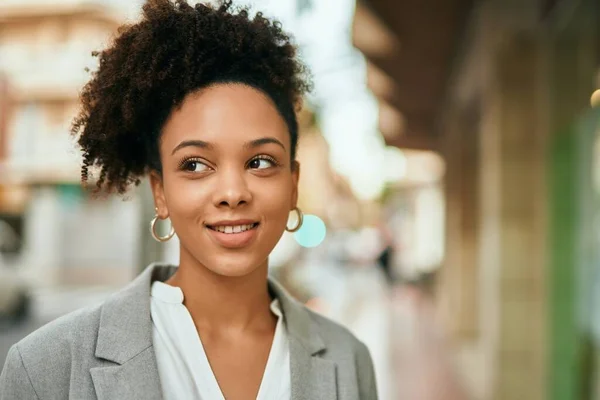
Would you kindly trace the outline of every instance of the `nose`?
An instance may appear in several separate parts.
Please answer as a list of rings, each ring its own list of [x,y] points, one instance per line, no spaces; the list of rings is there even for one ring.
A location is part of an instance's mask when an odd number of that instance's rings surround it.
[[[245,177],[244,171],[238,171],[233,169],[222,170],[220,176],[217,178],[216,189],[214,193],[213,202],[216,207],[224,207],[235,208],[242,205],[247,204],[251,201],[252,195]]]

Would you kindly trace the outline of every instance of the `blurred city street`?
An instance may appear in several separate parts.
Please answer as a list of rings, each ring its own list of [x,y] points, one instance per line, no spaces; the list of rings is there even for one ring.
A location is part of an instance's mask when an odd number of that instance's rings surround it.
[[[307,221],[297,233],[285,233],[268,259],[271,272],[298,301],[345,326],[368,346],[374,362],[381,400],[600,400],[600,91],[600,2],[596,0],[421,0],[235,0],[280,22],[298,44],[298,54],[313,75],[314,87],[299,112],[297,158],[302,167],[298,185],[298,205]],[[165,243],[155,241],[147,228],[156,215],[148,179],[122,196],[98,197],[81,186],[81,154],[69,129],[80,107],[79,93],[100,61],[91,53],[106,46],[121,26],[139,18],[143,0],[0,0],[0,319],[0,368],[10,346],[42,325],[70,311],[98,303],[129,282],[150,262],[179,263],[180,243],[177,235]],[[167,220],[157,230],[170,226]]]

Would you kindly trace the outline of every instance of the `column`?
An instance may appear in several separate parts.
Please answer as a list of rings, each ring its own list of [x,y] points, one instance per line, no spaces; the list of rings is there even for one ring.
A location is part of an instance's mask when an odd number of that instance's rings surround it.
[[[484,121],[482,129],[482,244],[480,261],[483,272],[481,299],[489,315],[484,316],[495,370],[491,382],[491,399],[522,399],[545,400],[546,295],[545,290],[545,221],[547,196],[545,182],[545,133],[542,127],[540,80],[541,67],[538,41],[533,33],[509,31],[492,51],[492,70],[486,85]]]

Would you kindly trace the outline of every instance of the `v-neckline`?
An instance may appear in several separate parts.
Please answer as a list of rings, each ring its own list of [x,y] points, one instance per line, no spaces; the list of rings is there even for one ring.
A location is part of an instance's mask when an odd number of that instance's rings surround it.
[[[190,343],[193,348],[183,352],[184,361],[194,371],[203,371],[203,373],[192,375],[198,393],[209,393],[211,399],[226,400],[206,353],[202,341],[187,307],[183,304],[184,296],[182,290],[178,287],[172,286],[160,281],[154,281],[152,289],[152,296],[165,303],[169,303],[177,309],[185,324],[181,329],[185,338],[185,343]],[[261,400],[267,400],[277,395],[278,388],[274,388],[273,376],[278,365],[286,364],[289,369],[289,350],[284,348],[287,338],[282,311],[278,299],[276,298],[270,303],[270,309],[278,318],[266,365],[264,369],[256,399]],[[276,382],[280,385],[285,382]]]

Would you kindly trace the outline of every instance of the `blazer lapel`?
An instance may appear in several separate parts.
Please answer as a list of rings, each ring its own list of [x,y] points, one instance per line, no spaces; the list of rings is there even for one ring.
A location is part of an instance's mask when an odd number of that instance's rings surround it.
[[[97,367],[90,370],[94,386],[98,400],[143,399],[154,400],[158,400],[162,399],[162,392],[155,360],[154,353],[151,347],[123,365],[119,365],[103,367]]]
[[[290,348],[291,390],[291,400],[337,400],[337,366],[335,362],[320,357],[326,351],[326,346],[319,333],[318,327],[312,320],[307,309],[295,300],[276,282],[270,279],[269,284],[270,289],[280,301],[289,334]]]
[[[155,279],[164,280],[175,271],[175,267],[158,267],[154,263],[124,289],[107,300],[102,307],[95,355],[97,359],[106,361],[103,366],[90,369],[95,390],[99,400],[134,399],[162,399],[162,393],[157,365],[152,343],[152,323],[150,311],[150,298],[151,282]]]
[[[290,340],[291,370],[291,400],[328,400],[337,399],[336,364],[332,361],[321,358],[318,356],[312,356],[295,337],[291,336]]]
[[[127,287],[106,301],[102,308],[95,355],[99,360],[109,361],[102,366],[91,368],[90,371],[98,400],[112,400],[142,398],[147,399],[162,399],[162,392],[157,365],[152,343],[152,324],[150,312],[150,296],[151,282],[155,280],[164,281],[176,271],[176,267],[165,267],[152,264]],[[269,289],[280,301],[289,334],[291,385],[291,400],[337,400],[337,365],[333,361],[322,358],[322,354],[326,351],[326,346],[319,333],[319,329],[305,308],[295,300],[276,282],[269,278]]]

